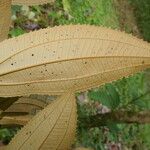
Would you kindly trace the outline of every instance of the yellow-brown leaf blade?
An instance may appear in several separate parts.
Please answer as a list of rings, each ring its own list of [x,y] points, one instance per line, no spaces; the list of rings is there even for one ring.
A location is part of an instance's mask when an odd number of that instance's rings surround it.
[[[27,122],[34,116],[28,115],[23,116],[25,115],[21,116],[7,116],[3,117],[0,121],[0,125],[3,126],[12,126],[19,125],[23,126],[27,124]]]
[[[5,107],[7,106],[9,106],[6,110],[1,113],[2,120],[1,118],[0,123],[0,125],[7,126],[21,125],[25,125],[29,120],[41,110],[47,106],[47,104],[46,102],[35,99],[34,99],[27,97],[22,97],[15,101],[11,101],[11,105],[9,101],[10,100],[4,100],[3,104],[2,101],[0,104],[3,105],[8,104]],[[12,100],[14,99],[13,97]],[[2,107],[3,108],[4,108],[4,106]]]
[[[112,30],[99,27],[80,25],[71,25],[69,26],[65,26],[42,30],[24,35],[14,39],[2,42],[0,45],[0,65],[0,95],[5,97],[14,96],[36,94],[46,94],[59,95],[71,89],[75,91],[82,91],[99,86],[105,83],[120,79],[120,78],[128,76],[150,67],[150,46],[149,44],[127,34]],[[13,47],[7,46],[9,45],[14,45]]]
[[[0,110],[4,110],[3,111],[7,109],[9,107],[15,102],[19,99],[19,97],[7,98],[2,98],[1,96],[0,101]]]
[[[72,93],[68,93],[59,98],[54,102],[49,105],[43,110],[40,112],[18,133],[8,146],[7,149],[16,150],[21,149],[19,150],[36,149],[49,149],[53,150],[58,149],[69,149],[73,140],[75,135],[76,123],[76,104],[74,95]]]
[[[7,39],[10,25],[11,19],[11,0],[0,0],[0,42],[4,40],[5,39]]]
[[[46,107],[47,104],[43,101],[38,100],[27,97],[23,97],[21,98],[20,98],[12,105],[6,110],[4,111],[7,112],[28,112],[30,114],[34,113],[36,111],[43,109],[45,107]]]

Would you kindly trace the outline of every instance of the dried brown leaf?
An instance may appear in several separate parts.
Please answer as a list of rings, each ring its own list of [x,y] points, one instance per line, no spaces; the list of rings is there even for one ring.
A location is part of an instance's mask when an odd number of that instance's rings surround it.
[[[46,102],[35,99],[30,98],[26,97],[23,97],[19,98],[16,102],[9,104],[9,107],[4,111],[0,114],[0,118],[2,118],[2,120],[0,120],[0,125],[5,125],[9,126],[14,125],[25,125],[34,115],[45,107],[46,107],[47,103]],[[8,100],[4,100],[4,102],[2,103],[0,103],[1,105],[6,104],[7,104],[7,107],[9,102]]]
[[[4,111],[7,112],[27,112],[31,114],[35,112],[34,111],[43,109],[47,104],[43,102],[45,101],[41,101],[34,99],[32,99],[27,97],[23,97],[21,98],[12,105],[6,110]]]
[[[4,110],[3,111],[7,109],[9,107],[16,101],[20,98],[19,97],[7,98],[2,98],[1,96],[0,101],[0,110]]]
[[[65,150],[70,149],[70,148],[75,136],[76,124],[77,119],[76,116],[76,101],[74,96],[72,93],[68,93],[66,94],[65,94],[49,105],[43,110],[40,112],[18,133],[10,143],[7,148],[7,150],[19,150],[17,149],[24,150],[34,149],[39,150],[37,149],[44,150],[60,150]]]
[[[0,42],[4,40],[5,39],[7,39],[10,25],[11,19],[11,0],[0,0]]]
[[[92,26],[80,25],[71,25],[67,26],[61,26],[42,30],[30,33],[16,38],[10,39],[0,43],[0,97],[20,96],[34,94],[62,94],[69,90],[78,91],[83,91],[121,78],[126,77],[150,67],[150,45],[143,41],[127,34],[105,28]]]
[[[27,124],[28,121],[29,123],[29,119],[30,121],[33,116],[29,115],[22,115],[24,116],[18,115],[20,116],[7,116],[3,117],[0,121],[0,125],[3,126],[7,126],[22,125],[23,126]]]

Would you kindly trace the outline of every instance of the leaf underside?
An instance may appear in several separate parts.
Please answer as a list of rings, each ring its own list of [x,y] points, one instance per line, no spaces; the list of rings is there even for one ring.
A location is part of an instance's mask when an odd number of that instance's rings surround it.
[[[85,25],[70,25],[68,26],[61,26],[42,30],[23,35],[19,37],[7,40],[0,43],[0,97],[6,97],[21,96],[33,94],[40,94],[59,95],[65,93],[70,89],[75,92],[84,91],[91,88],[99,86],[106,83],[126,77],[150,67],[150,45],[146,42],[124,33],[105,28]]]
[[[44,106],[45,108],[47,104],[43,101],[38,101],[40,100],[32,99],[27,97],[23,97],[21,98],[12,105],[6,110],[4,111],[7,112],[22,112],[20,111],[25,112],[30,112],[35,109],[40,110],[44,108]]]
[[[3,126],[10,127],[23,126],[27,124],[32,118],[34,116],[30,115],[17,115],[19,116],[15,115],[17,116],[4,116],[0,121],[0,125]]]
[[[76,103],[74,95],[71,93],[67,93],[60,97],[56,100],[50,104],[43,110],[36,115],[25,127],[21,129],[21,131],[17,134],[6,148],[8,150],[21,150],[34,149],[39,150],[37,149],[44,150],[60,150],[65,150],[70,149],[72,143],[74,139],[76,130],[76,120],[77,122],[76,113]]]

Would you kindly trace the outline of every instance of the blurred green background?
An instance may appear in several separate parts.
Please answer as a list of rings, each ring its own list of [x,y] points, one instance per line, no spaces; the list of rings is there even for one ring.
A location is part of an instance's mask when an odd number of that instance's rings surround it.
[[[85,93],[77,93],[78,105],[78,124],[77,139],[74,145],[76,147],[81,146],[91,148],[95,150],[117,150],[121,149],[130,150],[150,150],[150,125],[146,124],[139,124],[135,123],[131,124],[123,123],[117,123],[110,121],[104,125],[102,124],[95,128],[84,128],[84,122],[80,122],[80,118],[95,114],[99,111],[104,111],[104,115],[108,110],[115,111],[122,110],[139,112],[143,110],[150,110],[149,78],[149,71],[145,71],[128,78],[123,78],[123,79],[93,90],[91,90]],[[132,34],[147,41],[150,41],[150,0],[56,0],[55,4],[49,4],[41,6],[35,6],[31,7],[23,6],[13,6],[12,9],[13,14],[12,17],[12,23],[9,36],[13,37],[35,30],[48,27],[52,27],[57,25],[72,24],[88,24],[108,27],[121,30]],[[11,129],[4,128],[0,130],[0,138],[4,143],[8,143],[11,138],[18,129],[13,130]]]

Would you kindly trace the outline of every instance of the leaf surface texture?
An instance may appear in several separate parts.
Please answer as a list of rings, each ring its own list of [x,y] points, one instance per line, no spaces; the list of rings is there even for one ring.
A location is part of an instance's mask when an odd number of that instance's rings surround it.
[[[5,41],[0,44],[0,96],[4,97],[15,96],[21,96],[33,94],[44,94],[59,95],[64,93],[69,90],[78,91],[83,91],[121,78],[126,77],[150,67],[150,45],[143,41],[127,34],[109,29],[100,27],[81,25],[70,25],[68,26],[61,26],[42,30],[34,32],[15,38]]]
[[[15,150],[39,149],[42,150],[60,150],[65,150],[70,149],[72,143],[74,139],[76,130],[76,120],[77,122],[76,115],[76,103],[74,95],[71,93],[67,93],[60,97],[55,101],[49,105],[43,110],[36,115],[14,138],[10,143],[6,149]]]

